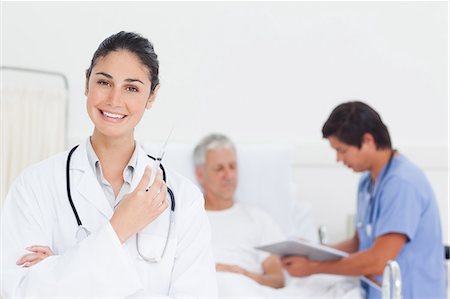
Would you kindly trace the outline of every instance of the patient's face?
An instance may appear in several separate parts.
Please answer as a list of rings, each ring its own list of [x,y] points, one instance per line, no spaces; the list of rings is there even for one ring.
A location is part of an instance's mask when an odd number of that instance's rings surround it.
[[[369,150],[365,142],[362,143],[362,147],[358,148],[357,146],[349,145],[341,141],[337,138],[333,136],[329,136],[328,140],[332,148],[336,150],[336,158],[337,162],[342,162],[346,166],[352,169],[356,172],[367,171],[370,167],[370,159]]]
[[[205,163],[200,181],[204,189],[205,195],[210,200],[232,200],[237,186],[237,171],[236,154],[233,149],[224,148],[220,149],[214,149],[207,151],[206,156]]]

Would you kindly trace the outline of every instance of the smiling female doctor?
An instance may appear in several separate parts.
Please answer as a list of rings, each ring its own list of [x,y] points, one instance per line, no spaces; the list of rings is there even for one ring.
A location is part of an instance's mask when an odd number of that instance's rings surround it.
[[[159,64],[152,45],[148,40],[134,33],[120,32],[103,41],[95,53],[86,74],[87,111],[95,127],[92,136],[71,151],[61,153],[26,169],[15,181],[7,196],[2,214],[1,294],[6,297],[113,297],[117,298],[162,296],[183,297],[215,297],[217,293],[213,261],[210,245],[210,229],[203,206],[203,198],[199,190],[187,180],[174,173],[160,170],[153,184],[148,189],[152,160],[134,139],[134,129],[141,119],[146,109],[150,108],[155,100],[159,87],[158,70]]]

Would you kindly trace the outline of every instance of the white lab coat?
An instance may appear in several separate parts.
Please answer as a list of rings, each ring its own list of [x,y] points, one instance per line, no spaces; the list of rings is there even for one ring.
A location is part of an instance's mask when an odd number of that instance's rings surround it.
[[[202,194],[191,182],[175,173],[167,171],[167,184],[174,192],[176,205],[172,232],[163,261],[155,264],[147,263],[138,257],[134,235],[122,245],[109,222],[113,212],[89,164],[84,142],[73,153],[70,166],[71,194],[82,223],[92,234],[81,242],[76,241],[77,222],[67,198],[65,170],[68,152],[61,153],[26,169],[15,181],[7,196],[2,213],[1,278],[1,294],[5,297],[112,297],[116,298],[137,297],[215,297],[217,293],[214,264],[210,243],[210,228],[204,208]],[[145,255],[151,257],[160,256],[167,235],[170,207],[162,215],[142,231],[140,237],[140,248]],[[32,245],[45,245],[53,249],[54,255],[29,268],[16,267],[16,261],[27,252],[25,248]],[[131,186],[132,191],[140,180],[147,164],[151,161],[139,146],[138,162]]]

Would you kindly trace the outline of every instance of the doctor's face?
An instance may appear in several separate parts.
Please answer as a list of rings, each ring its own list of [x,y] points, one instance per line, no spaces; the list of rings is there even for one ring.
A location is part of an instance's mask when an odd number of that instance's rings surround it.
[[[356,147],[358,146],[349,145],[341,141],[337,138],[333,136],[329,136],[328,140],[331,146],[336,152],[336,158],[337,162],[342,162],[346,166],[352,169],[356,172],[360,172],[365,171],[370,169],[370,153],[367,144],[363,141],[361,148]]]
[[[156,97],[157,88],[150,96],[151,82],[149,76],[149,72],[145,65],[143,65],[135,54],[125,50],[113,51],[98,60],[96,64],[93,68],[89,79],[86,83],[87,109],[89,115],[95,126],[95,132],[110,137],[119,137],[132,135],[135,127],[141,119],[146,108],[150,108]]]
[[[214,149],[206,151],[205,164],[203,165],[199,179],[204,189],[205,194],[209,199],[232,200],[237,186],[237,169],[236,154],[233,149],[225,148],[218,149]]]

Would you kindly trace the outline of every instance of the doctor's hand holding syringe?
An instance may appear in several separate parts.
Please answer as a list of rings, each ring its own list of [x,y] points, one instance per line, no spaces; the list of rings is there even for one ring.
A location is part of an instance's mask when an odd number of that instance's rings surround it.
[[[133,192],[125,196],[115,210],[114,214],[110,221],[111,224],[123,244],[127,239],[141,230],[146,226],[157,218],[167,209],[168,205],[167,197],[168,189],[163,179],[163,175],[160,168],[161,162],[164,156],[167,145],[174,128],[173,126],[152,165],[151,170],[148,165],[140,182]]]
[[[146,167],[143,175],[138,185],[133,192],[125,195],[116,208],[110,222],[120,241],[123,243],[130,237],[135,234],[157,218],[168,208],[167,193],[167,188],[162,176],[161,170],[159,169],[160,159],[157,159],[150,170],[150,166]],[[25,267],[30,267],[50,256],[54,254],[49,246],[33,245],[26,248],[30,253],[23,256],[15,264]]]
[[[124,196],[120,203],[117,207],[110,221],[111,224],[122,243],[123,243],[130,237],[135,234],[157,218],[168,208],[167,196],[167,187],[162,178],[161,170],[157,169],[152,170],[157,173],[156,177],[152,185],[148,187],[151,177],[152,172],[147,165],[143,177],[134,191]]]

